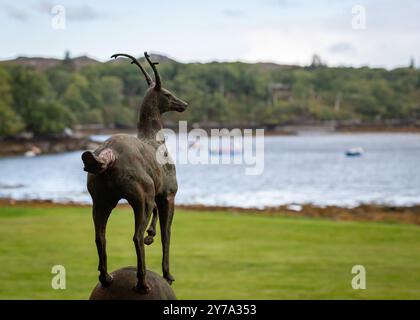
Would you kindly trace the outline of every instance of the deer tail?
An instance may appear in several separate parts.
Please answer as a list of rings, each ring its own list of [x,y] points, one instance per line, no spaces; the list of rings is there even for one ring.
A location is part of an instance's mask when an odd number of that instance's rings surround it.
[[[115,162],[116,158],[115,154],[110,148],[106,148],[97,155],[91,151],[87,151],[83,153],[81,157],[84,164],[84,170],[90,173],[94,174],[98,174],[103,172],[112,167]]]

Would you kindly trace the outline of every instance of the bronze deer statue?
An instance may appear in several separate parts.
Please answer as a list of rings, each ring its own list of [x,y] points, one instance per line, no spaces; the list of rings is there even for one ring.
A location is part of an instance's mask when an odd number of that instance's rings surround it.
[[[114,54],[111,58],[122,56],[131,59],[131,63],[137,65],[145,77],[148,87],[140,107],[137,126],[138,132],[137,137],[123,134],[113,135],[94,151],[87,151],[82,154],[82,159],[84,163],[84,170],[88,172],[87,187],[93,201],[93,217],[95,229],[95,238],[99,259],[99,279],[103,287],[109,286],[112,282],[112,278],[107,271],[107,261],[105,232],[108,218],[120,199],[126,199],[133,209],[135,221],[134,240],[137,257],[137,291],[141,293],[147,293],[150,289],[145,279],[145,251],[144,244],[151,244],[156,233],[157,216],[159,216],[162,246],[162,265],[163,277],[171,284],[174,280],[169,269],[169,255],[171,228],[174,212],[175,196],[178,190],[175,166],[172,161],[161,162],[157,158],[157,152],[164,152],[164,156],[169,156],[163,139],[157,139],[156,135],[163,129],[161,114],[170,111],[184,112],[189,105],[162,87],[160,75],[156,67],[158,63],[151,61],[149,55],[145,51],[144,56],[153,70],[155,82],[135,58],[126,54]],[[143,238],[153,212],[153,217],[145,238]]]

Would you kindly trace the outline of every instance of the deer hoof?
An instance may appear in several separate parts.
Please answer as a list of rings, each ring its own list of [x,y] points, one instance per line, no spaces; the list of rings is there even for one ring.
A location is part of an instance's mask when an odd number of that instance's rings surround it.
[[[150,287],[146,284],[142,284],[138,283],[136,287],[136,291],[141,294],[147,294],[151,291]]]
[[[144,238],[144,243],[147,245],[151,245],[153,242],[154,241],[153,236],[149,235]]]
[[[104,274],[103,276],[102,273],[99,277],[99,280],[102,286],[105,287],[105,288],[110,286],[113,280],[112,276],[108,274]]]
[[[164,275],[165,280],[169,283],[170,286],[175,280],[173,276],[169,274],[168,275]]]

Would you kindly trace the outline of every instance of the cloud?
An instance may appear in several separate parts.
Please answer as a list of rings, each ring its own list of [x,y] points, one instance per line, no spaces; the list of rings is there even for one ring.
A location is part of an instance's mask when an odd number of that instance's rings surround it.
[[[328,49],[329,52],[335,54],[353,53],[357,51],[355,47],[351,43],[347,42],[338,42],[336,43],[335,43],[331,46]]]
[[[104,17],[105,15],[89,6],[85,5],[84,6],[76,7],[70,7],[66,10],[67,18],[77,21],[83,21],[92,20]]]
[[[40,1],[33,5],[33,8],[37,10],[38,12],[50,14],[51,10],[51,9],[55,4],[48,1]]]
[[[15,20],[20,21],[27,21],[29,17],[28,16],[25,11],[10,5],[3,5],[2,7],[7,16]]]
[[[297,7],[300,5],[300,1],[296,0],[292,1],[293,0],[267,0],[267,2],[270,6],[271,5],[282,7]]]
[[[283,27],[281,28],[255,28],[249,31],[246,37],[247,41],[248,49],[244,52],[243,57],[246,61],[255,61],[278,62],[288,64],[296,64],[305,65],[309,64],[312,56],[315,52],[323,53],[322,47],[330,40],[330,36],[314,28],[309,30],[298,27]],[[338,41],[338,39],[332,39]]]
[[[70,20],[83,22],[84,21],[89,21],[99,19],[108,16],[104,13],[95,9],[88,5],[82,5],[80,6],[64,6],[66,14],[66,18]],[[50,15],[51,14],[51,10],[56,4],[52,2],[48,1],[40,1],[33,6],[38,12]]]
[[[226,9],[221,12],[226,16],[234,18],[242,17],[244,14],[244,12],[239,10]]]

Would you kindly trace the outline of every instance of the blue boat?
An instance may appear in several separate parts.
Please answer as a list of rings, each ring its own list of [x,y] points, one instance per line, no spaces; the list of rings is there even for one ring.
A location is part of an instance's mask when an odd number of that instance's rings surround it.
[[[359,157],[363,155],[364,154],[364,150],[362,148],[358,147],[359,148],[352,148],[346,151],[346,156],[349,157]]]

